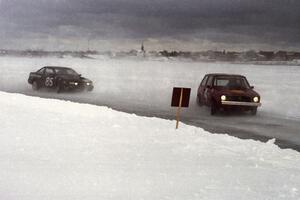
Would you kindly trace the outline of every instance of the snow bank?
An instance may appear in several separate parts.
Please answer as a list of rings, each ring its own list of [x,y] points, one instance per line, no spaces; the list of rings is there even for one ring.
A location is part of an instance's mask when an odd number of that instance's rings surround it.
[[[242,140],[226,135],[213,135],[199,128],[180,124],[180,130],[175,130],[175,122],[163,119],[140,117],[133,114],[122,113],[103,107],[26,96],[18,94],[11,94],[0,92],[0,122],[0,199],[8,200],[13,199],[31,200],[50,199],[68,200],[125,199],[173,199],[273,199],[300,199],[300,154],[292,150],[281,150],[271,141],[264,143],[251,140]]]

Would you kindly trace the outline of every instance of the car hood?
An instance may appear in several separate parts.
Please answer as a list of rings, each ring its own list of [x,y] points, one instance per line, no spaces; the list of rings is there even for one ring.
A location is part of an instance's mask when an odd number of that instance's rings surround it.
[[[233,96],[247,96],[251,97],[258,96],[260,95],[255,91],[251,89],[242,89],[244,90],[238,89],[222,89],[224,90],[220,90],[218,91],[224,95]]]
[[[68,75],[63,74],[56,76],[58,77],[65,80],[79,80],[77,81],[81,80],[81,77],[78,75]]]
[[[84,77],[80,77],[81,79],[81,81],[86,82],[93,82],[89,79]]]

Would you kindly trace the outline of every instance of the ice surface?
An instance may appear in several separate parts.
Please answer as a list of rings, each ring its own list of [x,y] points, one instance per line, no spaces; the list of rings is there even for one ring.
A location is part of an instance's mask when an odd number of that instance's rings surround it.
[[[255,90],[260,93],[262,100],[262,106],[259,110],[258,114],[263,115],[275,116],[300,119],[300,108],[299,104],[300,100],[300,66],[261,65],[218,63],[206,63],[182,61],[170,60],[148,60],[138,59],[134,60],[126,59],[110,59],[104,56],[93,59],[67,58],[62,59],[56,58],[32,58],[0,57],[0,90],[14,92],[27,92],[32,90],[27,82],[28,75],[30,71],[35,71],[45,65],[66,66],[72,67],[80,73],[94,81],[95,85],[95,90],[89,94],[71,94],[74,96],[80,96],[96,101],[100,99],[137,108],[146,109],[166,110],[170,109],[170,101],[173,87],[178,86],[188,87],[192,88],[191,99],[191,105],[195,104],[196,92],[199,84],[203,77],[207,73],[220,72],[242,74],[247,77],[251,85],[255,86]],[[190,107],[189,112],[195,112],[196,107]]]
[[[242,140],[226,135],[211,134],[200,128],[180,124],[180,129],[175,131],[175,122],[156,118],[139,117],[133,114],[128,114],[115,111],[109,108],[27,96],[0,92],[0,195],[0,199],[8,200],[13,199],[32,200],[49,199],[62,200],[131,199],[173,199],[226,199],[230,200],[235,199],[300,199],[300,154],[296,151],[279,149],[273,142],[263,143],[250,140]],[[80,69],[92,77],[97,78],[89,69],[84,67]],[[153,81],[153,85],[159,84]]]

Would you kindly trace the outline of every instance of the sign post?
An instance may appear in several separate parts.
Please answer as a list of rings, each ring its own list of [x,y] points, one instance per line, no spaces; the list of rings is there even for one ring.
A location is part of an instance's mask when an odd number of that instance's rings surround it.
[[[176,87],[174,88],[173,89],[172,99],[171,106],[173,107],[177,107],[176,120],[176,129],[178,129],[179,125],[180,116],[180,112],[182,107],[187,107],[189,106],[189,102],[191,89],[189,88],[180,88]]]

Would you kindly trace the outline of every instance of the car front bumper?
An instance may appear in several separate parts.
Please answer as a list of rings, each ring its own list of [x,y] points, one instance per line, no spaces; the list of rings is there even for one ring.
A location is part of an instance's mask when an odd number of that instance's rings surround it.
[[[232,101],[221,101],[221,104],[224,105],[239,106],[243,106],[256,107],[260,107],[261,105],[261,103],[250,102],[246,102]]]
[[[77,84],[74,83],[76,82],[67,82],[69,83],[65,83],[64,88],[64,89],[77,90],[75,89],[83,90],[85,89],[89,91],[93,90],[94,86],[93,83],[81,82],[77,82]]]

